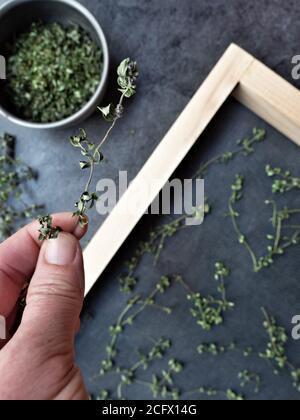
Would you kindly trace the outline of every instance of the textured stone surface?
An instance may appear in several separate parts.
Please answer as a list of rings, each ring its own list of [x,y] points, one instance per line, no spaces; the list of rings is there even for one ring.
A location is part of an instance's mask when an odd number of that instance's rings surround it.
[[[84,4],[96,15],[108,38],[113,69],[123,57],[133,55],[139,62],[141,69],[139,92],[104,150],[109,161],[98,170],[97,176],[117,178],[119,170],[129,170],[129,179],[135,175],[230,42],[236,42],[270,66],[291,82],[291,57],[299,53],[300,5],[298,1],[263,0],[247,2],[239,0],[224,1],[176,0],[83,0]],[[288,327],[292,315],[299,312],[299,295],[295,273],[299,272],[298,250],[294,250],[273,269],[256,276],[251,273],[248,258],[235,243],[229,221],[225,223],[223,217],[229,186],[236,171],[246,171],[253,183],[258,179],[256,193],[249,192],[248,204],[249,218],[246,222],[254,242],[263,250],[265,245],[261,238],[265,230],[264,222],[268,217],[264,210],[256,210],[257,196],[263,202],[269,185],[263,182],[262,165],[272,156],[272,163],[282,163],[299,169],[299,150],[270,129],[271,146],[262,146],[261,154],[245,169],[242,161],[232,166],[228,173],[218,168],[211,179],[207,194],[212,195],[219,217],[193,236],[185,231],[170,243],[158,267],[153,270],[151,261],[146,261],[140,271],[142,279],[141,290],[151,288],[160,273],[183,272],[195,287],[203,287],[204,291],[211,290],[212,267],[215,260],[222,259],[235,268],[229,294],[239,307],[229,316],[226,325],[214,334],[203,335],[189,316],[185,304],[181,303],[180,308],[170,320],[151,310],[141,318],[128,336],[120,341],[121,348],[126,348],[123,364],[127,366],[134,362],[134,348],[145,345],[145,338],[161,335],[172,336],[174,343],[172,354],[187,363],[187,370],[179,380],[179,385],[187,389],[202,385],[215,386],[224,389],[237,387],[237,374],[242,366],[261,371],[264,382],[262,396],[266,398],[299,398],[292,390],[288,376],[276,379],[264,365],[251,360],[247,363],[234,354],[221,360],[199,359],[194,349],[202,341],[240,339],[242,345],[253,342],[259,349],[263,349],[265,337],[261,329],[260,305],[265,304]],[[1,131],[7,130],[18,136],[18,152],[26,162],[39,170],[40,178],[37,187],[32,187],[34,199],[46,204],[48,211],[68,210],[78,195],[84,181],[77,167],[78,154],[69,146],[67,138],[75,131],[40,132],[19,128],[0,118]],[[84,322],[82,333],[78,339],[78,361],[83,370],[89,390],[95,394],[102,388],[112,388],[112,380],[90,380],[98,371],[108,337],[107,328],[115,319],[126,300],[118,292],[117,278],[121,272],[119,268],[137,240],[147,230],[148,222],[142,223],[86,302],[86,314],[90,312],[93,318]],[[193,162],[188,160],[184,167],[187,172],[194,165],[231,145],[255,124],[264,125],[253,115],[234,103],[229,103],[203,138],[204,145],[196,147]],[[91,138],[97,138],[106,128],[96,114],[84,124]],[[145,388],[140,387],[129,392],[129,396],[137,398],[150,398]],[[90,237],[103,220],[94,212],[91,216]],[[176,287],[170,297],[170,304],[182,302],[182,291]],[[291,351],[300,364],[296,343]],[[110,89],[114,89],[114,73]],[[258,220],[257,214],[265,216]]]

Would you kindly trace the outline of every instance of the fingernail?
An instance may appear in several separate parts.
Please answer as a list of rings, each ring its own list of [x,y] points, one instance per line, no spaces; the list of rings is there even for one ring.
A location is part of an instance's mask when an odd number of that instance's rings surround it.
[[[51,239],[46,242],[46,246],[45,257],[46,260],[49,264],[63,266],[71,264],[74,260],[76,255],[77,249],[77,241],[73,236],[69,234],[62,233],[55,239]]]

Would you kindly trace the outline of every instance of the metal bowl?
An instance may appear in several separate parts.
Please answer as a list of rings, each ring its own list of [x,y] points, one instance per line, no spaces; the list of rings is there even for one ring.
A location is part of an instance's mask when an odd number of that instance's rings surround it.
[[[0,81],[0,114],[15,123],[24,127],[41,129],[64,128],[78,124],[88,117],[93,113],[103,97],[106,87],[108,77],[109,65],[109,53],[106,38],[100,26],[92,14],[84,7],[75,0],[10,0],[0,7],[0,52],[4,51],[5,44],[16,34],[23,32],[35,21],[56,22],[65,25],[72,24],[77,24],[84,29],[103,51],[103,66],[101,78],[98,88],[89,101],[77,112],[68,118],[52,123],[37,123],[21,119],[14,114],[3,91],[4,83]]]

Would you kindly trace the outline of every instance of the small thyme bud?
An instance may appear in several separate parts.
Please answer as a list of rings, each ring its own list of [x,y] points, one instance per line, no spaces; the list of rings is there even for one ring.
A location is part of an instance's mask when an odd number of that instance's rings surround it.
[[[123,115],[124,110],[124,106],[122,104],[118,104],[115,110],[115,113],[117,118],[121,118]]]

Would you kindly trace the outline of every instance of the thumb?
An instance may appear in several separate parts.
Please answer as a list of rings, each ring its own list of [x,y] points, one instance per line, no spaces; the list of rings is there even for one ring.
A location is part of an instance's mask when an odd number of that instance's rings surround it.
[[[54,339],[57,343],[59,341],[73,345],[75,331],[78,324],[84,296],[84,276],[82,252],[78,240],[72,235],[68,233],[60,233],[57,239],[51,239],[44,242],[41,249],[37,265],[28,290],[27,301],[27,305],[22,319],[21,328],[28,328],[33,335],[39,335],[42,340],[46,338],[48,342]]]

